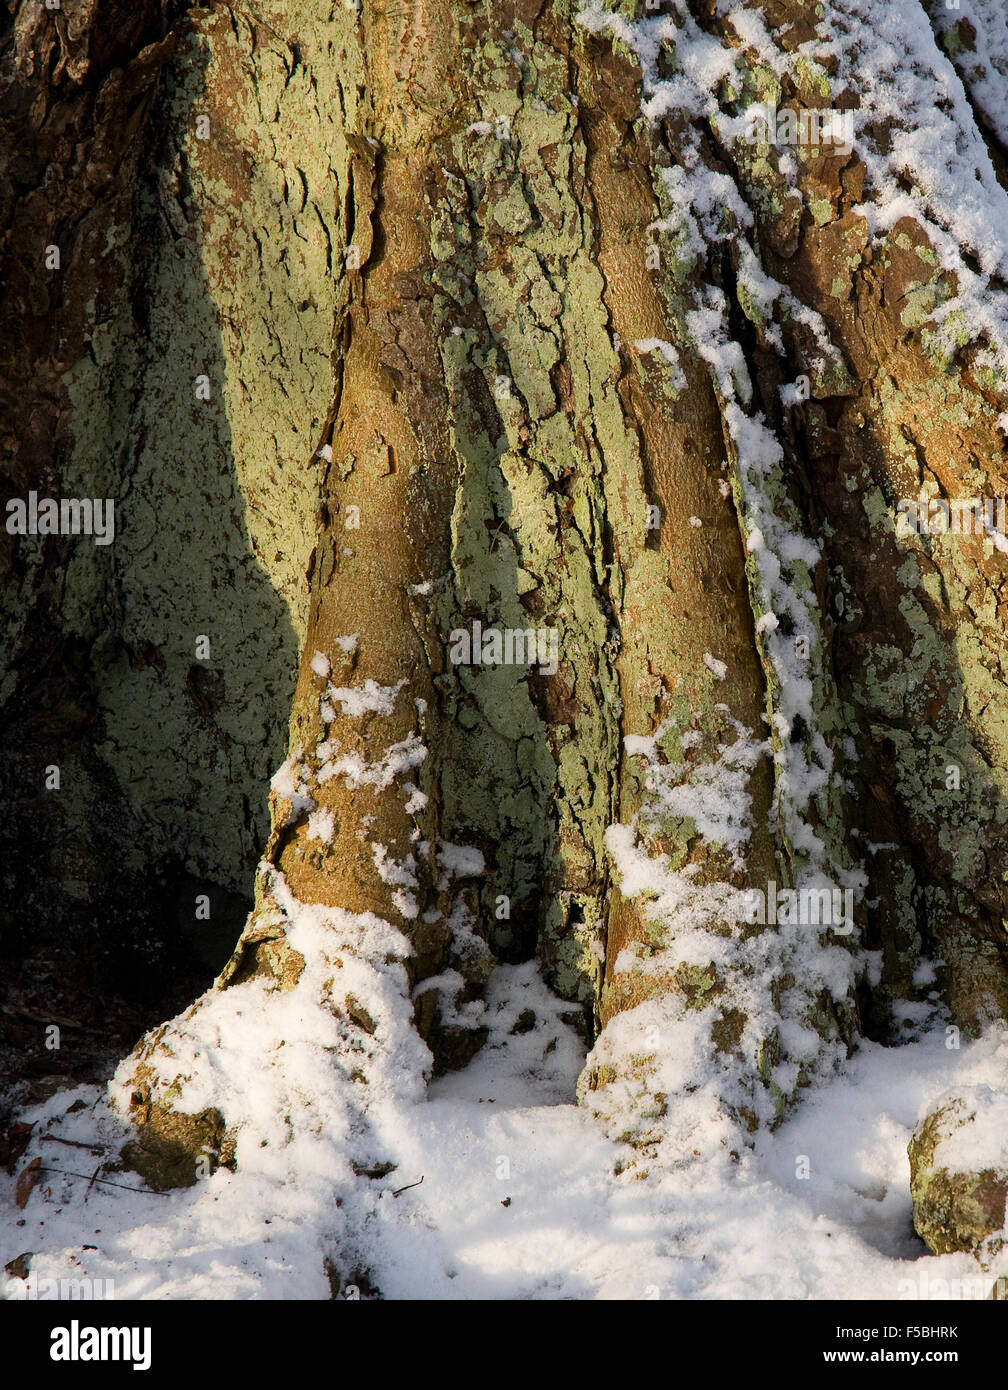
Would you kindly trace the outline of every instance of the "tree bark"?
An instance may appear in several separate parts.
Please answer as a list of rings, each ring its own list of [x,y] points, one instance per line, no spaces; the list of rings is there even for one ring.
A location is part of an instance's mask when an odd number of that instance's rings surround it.
[[[780,1116],[814,1075],[841,1065],[861,1034],[893,1043],[938,1002],[966,1033],[1007,1016],[1002,552],[987,540],[899,534],[899,499],[1002,491],[1005,388],[996,344],[943,338],[931,311],[975,290],[977,248],[963,247],[957,275],[921,168],[904,170],[909,212],[885,226],[885,191],[872,182],[893,141],[893,118],[863,123],[854,149],[782,148],[740,133],[755,101],[805,111],[858,104],[856,46],[831,5],[822,23],[841,36],[831,57],[807,58],[813,23],[797,0],[725,9],[703,1],[573,12],[560,0],[347,7],[276,3],[140,19],[115,82],[143,91],[131,120],[107,133],[76,88],[66,107],[126,172],[127,193],[106,194],[90,235],[122,247],[125,283],[98,284],[81,240],[43,416],[9,393],[21,455],[11,484],[120,489],[123,544],[105,561],[54,543],[73,603],[45,586],[42,559],[7,545],[25,607],[11,691],[43,679],[42,632],[67,645],[84,594],[98,593],[111,615],[80,638],[90,713],[68,742],[115,789],[103,840],[136,811],[140,827],[124,869],[139,874],[159,836],[188,875],[234,893],[256,859],[256,903],[228,965],[187,1015],[147,1035],[116,1081],[139,1129],[128,1161],[159,1184],[196,1180],[200,1152],[235,1162],[238,1115],[208,1093],[198,1031],[229,989],[252,980],[327,1013],[366,1083],[398,1020],[412,1013],[430,1051],[408,1054],[417,1076],[464,1064],[483,1041],[479,996],[493,964],[536,957],[593,1047],[579,1097],[648,1155],[662,1142],[689,1154],[696,1126],[731,1152]],[[856,931],[746,920],[744,897],[770,888],[854,894]],[[557,661],[460,663],[458,638],[477,629],[556,636]],[[52,28],[29,28],[23,7],[10,121],[17,125]],[[391,983],[387,1017],[372,1018],[339,974],[351,955]],[[288,711],[287,757],[273,783],[268,841],[255,806]],[[11,379],[44,348],[27,330]],[[25,244],[26,224],[5,213],[6,247]],[[46,189],[43,155],[20,184]],[[322,924],[307,957],[299,918]],[[191,655],[198,635],[210,635],[211,663]],[[286,655],[301,653],[292,701]],[[980,126],[998,169],[998,134]],[[83,207],[85,175],[64,196]]]

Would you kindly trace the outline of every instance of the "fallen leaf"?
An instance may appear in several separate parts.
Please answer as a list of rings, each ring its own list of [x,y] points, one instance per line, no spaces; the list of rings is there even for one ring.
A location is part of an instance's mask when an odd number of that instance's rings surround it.
[[[0,1134],[0,1162],[6,1166],[9,1173],[13,1175],[17,1160],[27,1147],[34,1124],[16,1122],[10,1126],[6,1134]]]
[[[40,1180],[42,1164],[42,1157],[36,1157],[26,1167],[18,1177],[15,1190],[15,1201],[19,1210],[23,1210],[32,1192]]]

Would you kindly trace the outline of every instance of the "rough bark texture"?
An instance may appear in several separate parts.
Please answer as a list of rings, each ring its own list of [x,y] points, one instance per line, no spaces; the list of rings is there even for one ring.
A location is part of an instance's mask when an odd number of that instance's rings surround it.
[[[4,501],[29,494],[119,496],[128,437],[129,387],[109,398],[94,390],[83,414],[106,424],[101,449],[81,458],[74,450],[83,419],[75,409],[70,379],[86,363],[97,371],[92,351],[104,328],[130,315],[132,264],[139,234],[133,199],[161,70],[173,52],[169,6],[107,4],[100,26],[95,4],[52,11],[34,3],[8,7],[2,22],[2,131],[4,166],[0,184],[0,240],[4,358],[0,379]],[[113,549],[60,537],[18,537],[0,532],[0,570],[5,594],[2,623],[3,815],[0,836],[3,882],[0,946],[5,960],[4,1044],[13,1075],[21,1078],[93,1061],[96,1042],[86,1027],[106,1024],[87,996],[122,984],[142,993],[152,954],[171,953],[164,913],[141,884],[158,876],[163,863],[156,845],[130,833],[127,792],[99,751],[102,654],[117,628]],[[86,1029],[73,1035],[73,1057],[55,1058],[42,1049],[43,1022],[54,1019]],[[126,1039],[137,1021],[130,1013],[115,1015],[110,1045]],[[60,792],[46,792],[46,768],[60,769]],[[59,250],[59,269],[47,269],[50,247]]]
[[[937,343],[925,315],[954,290],[920,226],[907,217],[874,248],[859,213],[867,169],[858,155],[802,149],[786,178],[777,149],[728,139],[716,122],[640,114],[646,83],[677,71],[673,42],[642,58],[619,36],[579,24],[564,0],[351,8],[316,1],[187,11],[70,5],[56,17],[24,4],[6,38],[5,129],[37,136],[1,189],[7,344],[18,344],[3,385],[9,491],[117,497],[120,535],[106,552],[74,540],[3,538],[11,605],[0,694],[11,717],[5,819],[13,951],[40,920],[77,924],[81,952],[159,951],[166,913],[143,883],[161,873],[177,898],[209,890],[217,924],[260,864],[256,905],[218,988],[260,975],[294,989],[305,964],[286,944],[275,870],[298,901],[381,917],[406,933],[416,1015],[439,1068],[462,1064],[482,1039],[458,1020],[495,961],[538,958],[590,1035],[657,1000],[671,1029],[700,1017],[706,1046],[741,1083],[723,1102],[747,1128],[776,1120],[822,1057],[835,1062],[858,1034],[899,1038],[893,1003],[921,998],[920,956],[938,957],[949,1018],[968,1031],[1008,1014],[1004,828],[1008,787],[1001,556],[980,540],[944,545],[895,533],[894,504],[927,486],[948,495],[1003,491],[1003,381]],[[832,994],[762,932],[708,910],[709,953],[669,971],[660,962],[677,941],[641,893],[623,893],[605,838],[611,826],[633,827],[641,852],[702,890],[833,880],[861,885],[858,924],[881,969],[854,957]],[[147,1036],[136,1057],[137,1167],[161,1183],[193,1177],[187,1153],[223,1138],[230,1116],[174,1114],[171,1026]],[[744,862],[688,815],[663,815],[653,778],[698,781],[744,735],[770,745],[741,778],[751,820]],[[718,95],[727,112],[764,99],[803,107],[848,100],[813,63],[782,81],[706,2],[665,8],[738,55]],[[646,1053],[597,1054],[582,1090],[591,1105],[625,1082],[656,1124],[668,1109],[659,1063],[676,1042],[663,1021]],[[452,663],[453,631],[487,628],[557,632],[558,669]],[[672,172],[718,175],[734,193],[702,258],[679,237]],[[794,540],[779,569],[791,608],[771,613],[759,552],[773,523]],[[801,3],[762,5],[781,53],[809,37]],[[783,657],[801,640],[811,715],[793,715]],[[17,861],[59,844],[64,868],[30,891]],[[702,325],[715,319],[741,366],[724,372]],[[286,764],[274,787],[268,843],[262,805],[290,717]],[[756,437],[777,449],[758,485],[747,450]],[[785,407],[778,388],[805,374],[810,398]],[[334,995],[333,1007],[369,1036],[368,1017]],[[648,770],[623,739],[658,740]],[[63,769],[59,797],[38,790],[50,763]],[[41,270],[48,244],[62,246],[60,272]],[[767,1016],[749,1010],[757,985],[774,1005]]]
[[[792,379],[804,370],[813,376],[811,399],[786,415],[775,389],[789,373],[761,352],[761,325],[754,325],[756,376],[763,402],[806,494],[808,520],[825,539],[828,610],[833,618],[829,653],[854,751],[845,761],[857,836],[867,869],[868,945],[883,950],[883,978],[872,1005],[870,1027],[889,1037],[887,1007],[893,999],[914,997],[913,973],[922,953],[943,961],[942,987],[954,1020],[971,1031],[1008,1010],[1004,897],[1005,703],[1003,623],[997,618],[1005,559],[981,538],[896,537],[892,514],[898,499],[917,497],[923,487],[944,497],[1005,494],[1003,440],[995,427],[1005,385],[972,367],[975,345],[953,356],[938,348],[925,316],[955,289],[919,226],[908,218],[896,224],[880,249],[869,248],[865,220],[849,211],[865,194],[865,165],[856,153],[799,150],[797,186],[806,210],[796,217],[796,199],[775,176],[776,151],[735,145],[734,158],[720,150],[753,211],[763,267],[822,317],[847,369],[838,383],[819,382],[799,325],[783,325]],[[779,104],[818,106],[830,91],[828,73],[812,67],[805,84],[780,91]],[[783,49],[795,48],[805,37],[800,4],[769,7]],[[779,95],[768,72],[753,61],[748,79],[762,100]],[[948,767],[961,769],[961,788],[946,789]],[[856,93],[832,91],[832,105],[854,103]]]
[[[267,836],[267,783],[282,757],[296,661],[307,615],[307,571],[314,543],[319,475],[315,450],[332,399],[333,318],[343,279],[334,273],[346,211],[337,201],[348,152],[333,105],[341,32],[319,8],[303,57],[273,25],[229,12],[68,4],[58,11],[19,6],[6,38],[5,136],[12,151],[4,187],[5,496],[115,497],[116,540],[104,549],[83,538],[2,536],[9,602],[4,605],[4,950],[21,972],[9,1001],[18,1050],[27,1044],[33,1066],[59,1071],[92,1054],[83,1036],[55,1057],[41,1051],[41,1020],[60,1014],[99,1026],[114,994],[158,1017],[168,996],[180,1003],[220,970],[249,905],[251,876]],[[77,1000],[59,981],[77,975],[96,999]],[[134,1008],[123,1010],[124,1041],[141,1021]],[[59,766],[60,790],[45,791],[45,768]],[[59,270],[44,266],[49,245],[60,251]]]

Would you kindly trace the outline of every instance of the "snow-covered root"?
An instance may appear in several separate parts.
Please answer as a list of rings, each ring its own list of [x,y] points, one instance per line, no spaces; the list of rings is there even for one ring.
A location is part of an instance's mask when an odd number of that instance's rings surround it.
[[[710,152],[752,151],[753,73],[766,103],[788,83],[801,90],[813,69],[819,81],[817,103],[830,94],[866,172],[865,201],[854,208],[869,242],[881,243],[902,217],[920,226],[954,290],[928,312],[923,337],[939,357],[964,350],[1003,387],[1008,337],[1004,252],[989,228],[1003,224],[1008,205],[958,79],[937,46],[917,0],[897,0],[882,13],[862,0],[844,0],[808,19],[809,39],[799,43],[790,23],[773,32],[761,8],[736,0],[710,8],[677,0],[661,14],[633,19],[625,6],[590,0],[577,22],[633,52],[643,70],[642,116],[663,126],[674,159],[655,182],[663,214],[653,227],[686,298],[685,338],[708,364],[723,414],[740,524],[750,561],[751,596],[770,699],[776,786],[776,829],[789,880],[801,893],[864,893],[867,879],[843,836],[843,749],[814,581],[822,557],[791,495],[784,449],[757,401],[743,346],[732,330],[732,312],[741,308],[763,348],[786,356],[798,339],[802,389],[782,387],[784,403],[845,392],[851,381],[822,317],[762,270],[754,209],[741,181],[710,165]],[[691,1136],[702,1131],[733,1148],[755,1124],[779,1118],[782,1097],[795,1094],[813,1071],[839,1061],[837,1019],[853,1022],[853,986],[862,968],[875,985],[879,957],[856,958],[812,923],[746,933],[735,900],[744,875],[713,883],[693,866],[674,871],[632,826],[613,827],[609,838],[624,896],[636,898],[654,929],[654,945],[616,963],[615,980],[624,979],[625,1014],[610,1019],[589,1061],[581,1093],[615,1128],[647,1146],[671,1138],[674,1153],[689,1154]],[[782,188],[801,208],[800,163],[788,152],[777,160]],[[721,264],[728,248],[735,286],[708,284],[707,263]]]
[[[117,1181],[136,1190],[143,1179],[156,1194],[201,1186],[219,1174],[232,1174],[226,1201],[243,1192],[267,1222],[275,1210],[296,1225],[303,1216],[316,1279],[328,1270],[331,1286],[366,1277],[366,1254],[357,1237],[394,1166],[388,1149],[405,1109],[423,1098],[436,1062],[415,1024],[418,1007],[434,1036],[464,1054],[486,1035],[479,1002],[458,1008],[457,996],[489,973],[494,961],[474,930],[461,881],[483,871],[482,855],[444,841],[422,842],[415,818],[427,801],[412,780],[428,749],[408,724],[412,706],[399,697],[405,681],[385,688],[370,680],[351,688],[329,683],[329,660],[315,652],[310,669],[327,683],[307,697],[320,708],[319,736],[307,749],[298,744],[271,784],[272,850],[258,865],[254,906],[231,958],[213,985],[185,1013],[149,1032],[117,1069],[105,1095],[93,1103],[89,1129],[105,1137],[98,1183]],[[319,895],[339,896],[344,860],[327,858],[337,818],[350,855],[362,851],[371,900],[385,902],[385,913],[299,900],[279,862],[292,865]],[[422,927],[443,948],[420,970],[412,929],[422,916]],[[62,1133],[67,1118],[47,1130],[46,1142],[79,1141]],[[342,743],[333,738],[336,703],[343,705]],[[39,1132],[28,1161],[43,1154]]]
[[[686,768],[661,761],[660,739],[632,739],[631,750],[648,758],[650,794],[634,824],[611,826],[606,839],[624,899],[633,902],[646,924],[648,939],[626,947],[609,967],[607,1021],[582,1074],[578,1097],[604,1121],[610,1133],[664,1164],[726,1151],[738,1154],[760,1127],[775,1127],[801,1086],[836,1069],[846,1059],[854,1029],[850,999],[864,962],[847,944],[854,931],[852,890],[839,890],[824,877],[806,876],[801,892],[769,883],[757,892],[746,886],[746,855],[752,827],[744,779],[768,748],[739,725],[717,762]],[[713,852],[712,858],[674,868],[660,843],[661,826],[681,815]]]
[[[118,1068],[104,1095],[60,1120],[38,1125],[26,1162],[36,1153],[53,1160],[41,1136],[78,1144],[97,1138],[108,1156],[98,1171],[99,1193],[112,1184],[136,1191],[144,1178],[155,1193],[191,1188],[172,1197],[182,1226],[197,1206],[209,1207],[222,1229],[201,1239],[202,1264],[228,1261],[227,1211],[240,1228],[257,1227],[262,1242],[274,1242],[283,1296],[320,1297],[347,1285],[366,1286],[368,1263],[361,1232],[395,1165],[388,1156],[404,1110],[424,1097],[433,1057],[417,1032],[406,964],[411,945],[402,932],[376,916],[297,902],[275,867],[260,866],[259,901],[241,938],[276,966],[247,978],[223,977],[181,1017],[150,1032]],[[84,1186],[42,1171],[45,1187],[68,1188],[60,1200],[79,1198]]]
[[[378,1205],[410,1178],[396,1175],[394,1154],[405,1113],[424,1098],[433,1058],[416,1030],[407,961],[412,947],[402,931],[376,916],[297,902],[274,866],[263,863],[258,876],[259,900],[242,936],[244,947],[257,947],[258,973],[226,972],[186,1013],[147,1034],[118,1068],[106,1089],[58,1095],[27,1118],[34,1129],[20,1168],[18,1198],[29,1218],[42,1218],[32,1248],[60,1208],[80,1231],[72,1265],[98,1287],[107,1275],[143,1294],[154,1280],[173,1297],[322,1297],[369,1288],[369,1258],[365,1230]],[[31,1268],[41,1279],[47,1265],[31,1260]],[[250,963],[246,950],[233,959]],[[45,1258],[60,1266],[56,1251]]]
[[[262,865],[259,904],[250,917],[242,942],[268,946],[275,967],[245,979],[227,974],[180,1018],[150,1033],[118,1069],[109,1088],[112,1103],[141,1124],[141,1137],[127,1157],[156,1186],[171,1186],[188,1176],[223,1163],[284,1178],[324,1171],[337,1182],[346,1163],[316,1151],[300,1152],[304,1136],[323,1137],[345,1155],[357,1143],[362,1168],[380,1163],[375,1134],[384,1106],[420,1096],[431,1066],[431,1054],[415,1031],[406,962],[412,947],[402,932],[376,916],[297,902],[277,869]],[[193,1151],[193,1117],[207,1116],[201,1126],[208,1131],[216,1114],[219,1132],[216,1145]]]

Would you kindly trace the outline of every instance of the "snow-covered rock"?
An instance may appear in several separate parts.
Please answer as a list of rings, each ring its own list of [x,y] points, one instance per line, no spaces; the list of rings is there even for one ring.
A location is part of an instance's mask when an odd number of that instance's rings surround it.
[[[939,1255],[969,1250],[986,1265],[1006,1244],[1006,1200],[1008,1196],[1008,1096],[983,1084],[947,1092],[925,1109],[908,1147],[915,1229],[932,1251]]]

